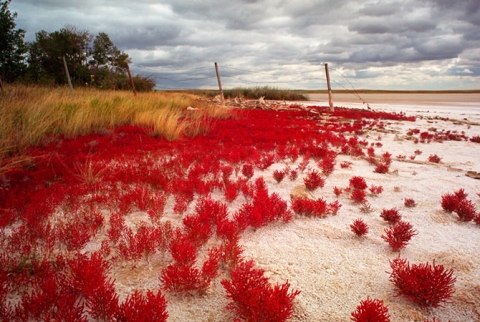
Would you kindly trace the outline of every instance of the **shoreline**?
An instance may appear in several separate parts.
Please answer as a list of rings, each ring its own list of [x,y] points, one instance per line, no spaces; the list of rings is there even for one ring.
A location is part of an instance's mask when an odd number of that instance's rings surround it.
[[[369,104],[376,103],[400,104],[415,105],[452,105],[453,102],[457,105],[465,105],[477,107],[480,107],[480,93],[358,93],[333,93],[332,98],[335,106],[338,103],[361,103],[365,102]],[[311,102],[315,101],[328,102],[328,93],[321,94],[313,93],[311,94],[307,94]]]

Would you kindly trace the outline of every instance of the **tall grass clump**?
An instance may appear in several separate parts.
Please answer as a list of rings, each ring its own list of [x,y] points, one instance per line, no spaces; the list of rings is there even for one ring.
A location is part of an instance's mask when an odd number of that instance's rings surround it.
[[[254,99],[259,99],[261,96],[268,100],[276,100],[299,101],[305,101],[309,99],[299,91],[297,91],[286,89],[281,89],[273,87],[267,86],[250,87],[248,88],[239,87],[231,89],[224,90],[224,96],[227,98],[234,98],[236,97]]]
[[[212,118],[229,118],[230,112],[224,108],[212,106],[195,100],[195,96],[189,94],[157,92],[140,93],[136,96],[129,92],[119,91],[101,91],[93,89],[79,88],[72,93],[66,88],[50,88],[16,85],[7,87],[0,95],[0,174],[17,162],[22,162],[21,151],[30,146],[35,146],[55,137],[61,136],[70,138],[124,125],[136,125],[150,127],[154,134],[173,140],[183,135],[195,135],[208,132]],[[190,106],[199,108],[193,111],[186,108]]]

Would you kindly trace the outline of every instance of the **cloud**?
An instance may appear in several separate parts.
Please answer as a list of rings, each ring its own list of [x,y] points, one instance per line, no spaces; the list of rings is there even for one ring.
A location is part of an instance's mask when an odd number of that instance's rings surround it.
[[[297,88],[317,88],[324,77],[323,64],[328,62],[332,69],[341,70],[358,87],[398,88],[444,86],[451,86],[457,78],[459,89],[463,86],[477,87],[480,50],[480,2],[476,0],[401,0],[320,0],[304,1],[264,0],[247,0],[231,2],[220,0],[193,1],[189,0],[166,0],[161,2],[150,0],[139,0],[134,5],[129,1],[86,0],[81,2],[72,0],[46,0],[42,1],[16,0],[11,3],[10,10],[18,12],[17,26],[27,30],[27,41],[34,41],[36,32],[43,30],[51,32],[70,24],[95,35],[99,32],[106,32],[117,46],[132,56],[134,72],[155,76],[163,87],[193,87],[216,86],[212,62],[218,61],[226,87],[237,85],[266,84]]]

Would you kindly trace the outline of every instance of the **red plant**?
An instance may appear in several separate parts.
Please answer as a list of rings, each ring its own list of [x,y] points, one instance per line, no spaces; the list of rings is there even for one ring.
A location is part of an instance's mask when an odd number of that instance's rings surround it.
[[[404,200],[404,204],[405,206],[410,208],[412,207],[416,207],[417,205],[414,199],[410,198],[405,198]]]
[[[368,233],[368,225],[361,219],[356,219],[350,226],[352,232],[359,237],[364,235]]]
[[[298,171],[296,170],[291,170],[289,173],[289,179],[292,181],[296,180],[298,176]]]
[[[390,322],[390,316],[388,313],[388,308],[384,305],[382,300],[376,299],[371,300],[368,296],[367,299],[360,302],[355,311],[351,313],[351,320],[355,322]]]
[[[250,164],[244,164],[242,168],[242,174],[248,179],[250,179],[254,174],[253,166]]]
[[[279,170],[274,170],[273,175],[274,179],[279,183],[283,180],[286,174],[286,171],[282,170],[283,171]]]
[[[166,322],[169,315],[167,311],[167,302],[160,290],[155,295],[152,291],[148,290],[145,297],[140,291],[136,290],[132,294],[128,295],[124,302],[119,307],[115,314],[115,321],[145,321]]]
[[[389,166],[386,164],[382,162],[381,162],[379,163],[378,163],[374,170],[375,173],[378,173],[383,174],[388,173],[389,169]]]
[[[335,164],[335,155],[331,155],[333,156],[328,156],[323,159],[319,164],[320,168],[322,169],[322,173],[327,176],[331,174],[333,172]]]
[[[386,153],[382,154],[382,163],[383,163],[388,166],[390,165],[392,161],[391,157],[392,155],[388,152],[384,152]]]
[[[316,200],[312,200],[307,198],[297,198],[292,201],[292,205],[291,207],[294,212],[300,215],[303,215],[320,217],[325,215],[327,210],[327,205],[326,201],[321,198]]]
[[[417,148],[414,152],[415,155],[421,155],[422,153],[422,151],[418,149]]]
[[[456,281],[456,277],[454,277],[452,269],[445,269],[443,265],[436,265],[434,260],[432,265],[428,262],[421,264],[412,264],[411,266],[407,260],[398,257],[389,263],[392,270],[389,278],[397,290],[396,296],[403,296],[424,308],[431,307],[439,307],[449,299],[454,294],[454,284]]]
[[[369,189],[371,193],[375,196],[376,196],[383,192],[383,187],[381,186],[371,185],[371,187]]]
[[[334,195],[335,194],[337,196],[341,195],[343,191],[343,189],[336,186],[333,188]]]
[[[319,187],[323,187],[325,183],[325,181],[324,180],[316,170],[310,170],[304,180],[305,185],[307,189],[307,190],[312,191],[318,188]]]
[[[236,268],[231,271],[231,280],[222,280],[221,282],[226,291],[227,297],[230,301],[226,308],[236,313],[236,318],[248,321],[274,321],[278,322],[285,321],[291,317],[293,313],[293,300],[301,292],[297,290],[289,290],[290,284],[287,282],[281,285],[277,285],[271,286],[262,269],[254,268],[254,261],[241,262]]]
[[[354,201],[354,203],[362,203],[366,202],[366,194],[364,190],[356,189],[354,189],[351,194],[350,197],[350,199]]]
[[[110,265],[103,260],[100,253],[97,252],[92,254],[90,258],[84,255],[80,255],[68,262],[71,272],[71,277],[70,284],[73,289],[82,294],[85,299],[85,303],[88,312],[93,319],[111,320],[118,307],[118,298],[114,286],[114,281],[110,280],[107,276]]]
[[[340,164],[341,168],[350,168],[352,164],[352,162],[346,161],[345,161]]]
[[[475,205],[471,200],[467,199],[460,199],[455,209],[460,221],[466,222],[470,221],[474,219],[476,215],[476,210]]]
[[[438,163],[442,160],[441,159],[438,155],[434,154],[432,156],[431,154],[428,158],[428,161],[434,163]]]
[[[367,188],[367,184],[364,178],[359,176],[355,176],[349,179],[349,186],[352,188],[357,189],[364,190]]]
[[[480,226],[480,211],[473,219],[473,220],[475,223],[475,224]]]
[[[389,209],[382,209],[380,216],[381,217],[386,221],[392,224],[394,224],[400,221],[401,220],[401,216],[398,210],[399,209],[393,208]]]
[[[335,201],[328,204],[327,207],[327,213],[334,215],[336,215],[341,207],[342,205],[338,202],[340,201],[336,200]]]
[[[262,176],[255,181],[253,195],[253,199],[252,203],[245,203],[235,215],[236,220],[239,225],[239,229],[242,230],[249,226],[256,228],[258,228],[276,220],[282,219],[285,223],[293,219],[292,214],[288,209],[287,203],[279,197],[279,195],[275,193],[269,195],[265,182]]]
[[[480,136],[472,136],[470,139],[471,142],[480,143]]]
[[[187,210],[189,203],[193,200],[190,197],[182,194],[175,196],[175,204],[173,209],[175,213],[182,214]]]
[[[447,193],[447,194],[442,195],[441,205],[443,209],[444,210],[449,213],[450,213],[456,210],[458,206],[459,200],[459,198],[454,194]]]
[[[384,230],[384,234],[380,237],[385,240],[389,245],[394,252],[398,251],[406,246],[412,237],[418,233],[413,229],[413,227],[410,223],[402,221],[398,221],[395,225],[389,227]]]
[[[227,202],[231,202],[235,200],[237,198],[238,194],[238,187],[237,183],[233,182],[227,182],[225,185],[225,200],[226,198]]]

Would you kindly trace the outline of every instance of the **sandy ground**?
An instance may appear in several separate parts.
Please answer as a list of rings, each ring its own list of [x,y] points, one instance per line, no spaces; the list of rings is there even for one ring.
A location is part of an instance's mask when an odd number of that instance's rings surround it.
[[[368,98],[372,109],[395,111],[418,116],[417,122],[390,122],[387,127],[392,133],[370,132],[363,137],[370,142],[381,142],[384,146],[375,149],[376,153],[390,152],[394,158],[389,174],[376,174],[366,160],[338,155],[335,171],[326,179],[326,186],[311,193],[312,198],[322,197],[329,202],[338,199],[343,206],[337,215],[321,219],[317,218],[296,217],[294,222],[273,224],[255,231],[249,229],[241,238],[245,258],[254,259],[257,265],[265,270],[272,283],[289,281],[291,288],[301,290],[301,294],[296,297],[293,321],[349,321],[351,313],[366,296],[383,300],[389,311],[392,321],[420,321],[435,317],[443,321],[480,321],[480,227],[472,223],[460,223],[454,215],[443,211],[440,203],[442,195],[463,188],[480,211],[480,181],[466,176],[466,171],[480,171],[480,143],[449,141],[443,143],[417,144],[401,137],[410,129],[418,128],[424,131],[435,126],[437,130],[464,131],[469,137],[480,135],[480,126],[441,120],[436,117],[446,117],[480,123],[480,100],[478,95],[463,99],[443,97],[434,103],[434,97],[426,97],[418,103],[403,99],[384,98],[382,94],[378,101]],[[419,233],[400,254],[412,263],[436,262],[454,270],[456,278],[455,293],[451,303],[442,308],[424,310],[400,297],[395,297],[395,290],[389,281],[390,261],[397,256],[380,237],[387,225],[379,216],[382,208],[398,208],[404,220],[410,222]],[[231,321],[233,316],[226,309],[225,293],[218,278],[205,296],[174,296],[167,293],[169,321]],[[134,268],[119,269],[114,275],[118,292],[128,293],[133,289],[157,289],[161,258],[153,258],[150,263],[140,263]],[[364,177],[368,185],[382,185],[385,191],[377,197],[368,196],[372,211],[365,214],[345,196],[336,197],[333,192],[333,186],[347,187],[353,175]],[[282,162],[254,175],[265,177],[270,193],[277,192],[286,200],[290,200],[290,192],[303,184],[302,175],[295,181],[285,180],[278,184],[272,177],[273,170],[286,168]],[[417,148],[423,152],[415,160],[426,161],[429,155],[436,154],[442,158],[439,165],[427,162],[413,163],[395,159],[396,155],[412,156]],[[362,218],[371,228],[365,238],[357,238],[348,227],[356,218]],[[240,197],[229,206],[232,213],[246,200]],[[412,198],[418,203],[415,208],[404,207],[404,198]],[[167,207],[165,217],[174,217],[171,202]],[[339,164],[344,161],[352,162],[351,168],[342,169]],[[348,102],[347,107],[362,107],[362,102]],[[308,102],[308,105],[326,105],[324,100]],[[223,196],[212,196],[222,201]],[[289,164],[293,169],[297,164]]]

